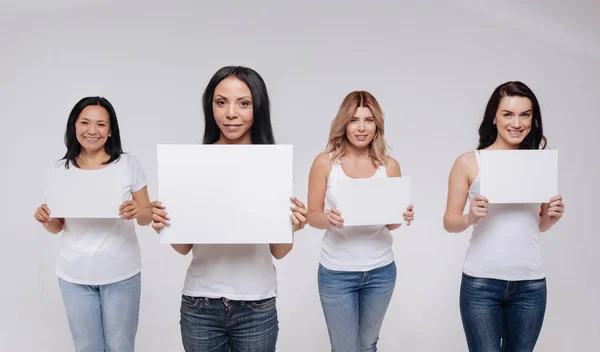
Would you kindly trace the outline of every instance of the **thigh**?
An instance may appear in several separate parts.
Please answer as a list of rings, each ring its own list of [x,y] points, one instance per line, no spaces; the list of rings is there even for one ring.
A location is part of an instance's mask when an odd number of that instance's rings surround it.
[[[229,352],[229,340],[226,328],[226,316],[225,307],[220,300],[182,295],[180,314],[180,324],[183,347],[186,352]]]
[[[376,347],[383,320],[391,299],[394,289],[396,281],[396,266],[393,261],[391,264],[373,270],[368,273],[368,278],[364,285],[359,289],[359,324],[360,328],[359,332],[361,351],[377,351]]]
[[[276,305],[276,297],[264,299],[263,300],[242,302],[233,302],[230,308],[232,312],[228,319],[229,325],[230,347],[232,352],[272,352],[276,351],[276,345],[279,331],[278,320]]]
[[[100,292],[106,347],[107,352],[133,352],[135,348],[135,340],[138,324],[139,311],[141,288],[141,274],[140,273],[128,279],[114,283],[100,286]]]
[[[59,285],[66,311],[70,330],[76,352],[89,352],[104,351],[105,347],[104,340],[99,290],[91,286],[75,284],[59,279]]]
[[[508,304],[505,310],[504,332],[505,336],[505,352],[526,352],[533,351],[541,330],[545,314],[547,293],[546,288],[546,279],[541,280],[521,281],[515,282],[515,290],[510,294]]]
[[[501,343],[502,328],[504,316],[502,305],[506,286],[506,282],[499,280],[469,277],[463,274],[460,296],[460,311],[469,351],[476,352],[500,352]]]
[[[328,331],[330,341],[333,352],[358,352],[360,347],[359,334],[359,310],[358,291],[363,276],[363,272],[347,272],[330,270],[320,265],[318,273],[318,283],[320,299]]]

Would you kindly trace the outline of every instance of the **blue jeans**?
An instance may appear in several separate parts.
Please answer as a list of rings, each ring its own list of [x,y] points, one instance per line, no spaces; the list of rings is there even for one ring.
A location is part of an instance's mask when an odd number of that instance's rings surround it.
[[[533,351],[542,327],[545,312],[547,292],[545,279],[522,281],[508,281],[473,277],[463,274],[460,297],[460,311],[469,351],[474,352],[526,352]]]
[[[235,301],[224,298],[214,299],[203,297],[193,297],[182,295],[180,322],[183,346],[186,352],[275,352],[278,335],[278,321],[275,297],[254,301]]]
[[[318,271],[318,283],[321,302],[328,330],[332,351],[341,352],[377,351],[377,343],[381,326],[395,287],[396,277],[396,266],[394,261],[388,265],[365,272],[347,271],[338,271],[330,270],[320,265]]]
[[[139,273],[128,279],[111,284],[95,286],[75,284],[59,279],[59,285],[66,310],[69,325],[76,352],[133,352],[138,324],[141,284],[141,274]]]

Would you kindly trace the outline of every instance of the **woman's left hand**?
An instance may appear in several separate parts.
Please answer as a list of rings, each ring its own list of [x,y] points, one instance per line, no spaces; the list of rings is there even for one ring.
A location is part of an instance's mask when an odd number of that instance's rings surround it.
[[[130,220],[138,218],[138,217],[140,213],[140,207],[138,202],[134,200],[130,200],[123,202],[119,209],[120,211],[119,215],[120,215],[122,220]]]
[[[403,214],[404,220],[406,221],[406,225],[409,226],[414,219],[414,207],[411,203],[406,209],[406,210]]]
[[[293,203],[290,208],[292,209],[291,219],[293,226],[293,232],[303,229],[307,223],[307,216],[308,212],[306,206],[300,201],[294,197],[290,197]]]
[[[551,198],[548,205],[547,213],[549,217],[550,218],[555,222],[559,220],[562,216],[563,215],[565,206],[562,200],[562,195],[558,195]]]

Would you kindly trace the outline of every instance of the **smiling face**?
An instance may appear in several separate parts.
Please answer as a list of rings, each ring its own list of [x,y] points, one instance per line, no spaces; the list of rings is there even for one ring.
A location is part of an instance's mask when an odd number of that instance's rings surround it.
[[[532,103],[529,98],[517,96],[504,96],[500,101],[494,120],[498,133],[497,137],[498,141],[510,148],[518,148],[530,132],[532,127]]]
[[[370,109],[366,107],[358,107],[346,125],[346,137],[353,146],[358,149],[368,148],[375,136],[377,129],[375,119]]]
[[[251,144],[251,130],[253,123],[253,103],[251,91],[247,85],[242,81],[234,76],[231,76],[224,79],[216,86],[213,97],[213,113],[215,121],[221,131],[221,135],[218,143],[233,144]]]
[[[110,119],[109,114],[104,107],[97,105],[89,105],[82,110],[75,123],[75,132],[77,140],[85,152],[92,153],[102,150],[107,140],[111,135],[110,126]]]

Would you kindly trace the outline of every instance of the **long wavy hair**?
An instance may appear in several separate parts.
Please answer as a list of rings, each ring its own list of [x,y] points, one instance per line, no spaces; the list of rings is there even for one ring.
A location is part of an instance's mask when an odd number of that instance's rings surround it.
[[[376,98],[370,93],[366,91],[353,91],[344,98],[339,108],[337,115],[333,121],[331,127],[326,152],[332,154],[332,160],[339,163],[340,158],[347,155],[350,144],[346,134],[346,127],[358,108],[362,107],[366,107],[372,112],[376,126],[376,130],[375,135],[369,146],[369,155],[375,165],[386,165],[386,158],[388,154],[388,148],[384,138],[384,114]]]
[[[529,133],[519,145],[519,149],[545,149],[547,145],[547,140],[543,133],[541,109],[538,101],[532,90],[526,85],[519,81],[509,81],[498,86],[493,92],[487,104],[483,119],[478,131],[479,135],[479,141],[478,150],[485,149],[494,143],[498,134],[497,126],[493,124],[500,102],[503,97],[512,97],[516,96],[528,98],[532,104],[532,127]]]

